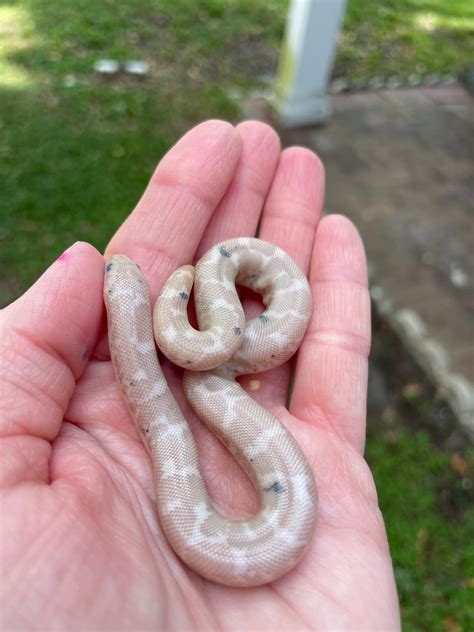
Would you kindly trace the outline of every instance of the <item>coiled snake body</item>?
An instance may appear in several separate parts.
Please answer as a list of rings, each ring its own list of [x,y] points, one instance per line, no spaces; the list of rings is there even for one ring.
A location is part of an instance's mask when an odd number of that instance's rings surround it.
[[[138,266],[122,255],[114,255],[106,267],[104,294],[108,315],[110,351],[116,375],[135,423],[142,430],[153,460],[157,485],[157,504],[161,525],[171,546],[185,563],[203,577],[232,586],[252,586],[267,583],[281,576],[294,566],[304,553],[313,532],[316,513],[316,490],[312,472],[296,441],[276,418],[249,396],[235,380],[236,376],[270,369],[284,362],[294,354],[305,332],[312,309],[310,290],[305,275],[288,255],[278,247],[258,239],[238,238],[225,241],[211,248],[196,265],[179,268],[163,287],[156,303],[152,322],[149,288]],[[170,390],[159,365],[153,338],[153,329],[158,346],[169,359],[186,369],[183,380],[185,393],[194,410],[231,451],[251,479],[260,495],[262,506],[256,515],[245,521],[234,521],[221,516],[212,505],[200,472],[197,449],[188,424]],[[246,322],[236,290],[236,283],[262,294],[266,309],[259,317]],[[187,304],[193,281],[199,332],[190,325],[187,315]]]

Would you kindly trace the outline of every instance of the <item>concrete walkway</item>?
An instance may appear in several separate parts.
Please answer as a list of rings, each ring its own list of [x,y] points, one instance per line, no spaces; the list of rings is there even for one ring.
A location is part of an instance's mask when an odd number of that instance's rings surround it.
[[[279,131],[284,145],[299,144],[313,148],[323,160],[327,174],[326,211],[345,213],[355,222],[364,239],[370,266],[373,299],[380,312],[388,319],[433,381],[443,389],[456,415],[469,435],[474,439],[474,212],[473,178],[474,172],[474,102],[459,84],[443,88],[426,88],[344,94],[334,97],[334,115],[325,126]],[[268,111],[258,102],[252,102],[248,114],[268,120]]]

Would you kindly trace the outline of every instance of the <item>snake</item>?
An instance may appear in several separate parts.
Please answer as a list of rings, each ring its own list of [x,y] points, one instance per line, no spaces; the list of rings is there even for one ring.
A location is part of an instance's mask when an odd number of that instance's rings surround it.
[[[104,282],[104,300],[107,311],[109,345],[114,372],[130,414],[152,459],[155,479],[157,514],[166,539],[178,557],[191,569],[203,578],[228,586],[247,587],[266,584],[283,576],[301,560],[313,536],[317,511],[317,490],[311,467],[294,437],[278,419],[245,391],[235,377],[270,370],[289,360],[298,348],[306,331],[312,311],[311,291],[306,276],[292,258],[278,246],[257,238],[241,237],[222,241],[209,249],[195,265],[184,265],[175,270],[163,286],[153,307],[149,285],[139,266],[123,254],[115,254],[107,261]],[[232,520],[217,511],[207,490],[201,471],[197,448],[191,429],[167,382],[160,364],[156,345],[171,362],[184,369],[182,381],[185,395],[193,410],[234,456],[257,490],[260,506],[256,514],[245,520]],[[237,286],[243,286],[261,295],[264,309],[259,315],[246,321]],[[193,291],[198,329],[190,325],[188,304]]]

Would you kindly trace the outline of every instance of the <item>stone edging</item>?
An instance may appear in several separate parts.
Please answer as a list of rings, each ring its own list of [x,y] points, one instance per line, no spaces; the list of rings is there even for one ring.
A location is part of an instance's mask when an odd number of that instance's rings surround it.
[[[437,86],[446,87],[455,84],[459,79],[456,75],[439,75],[437,74],[425,75],[412,74],[406,77],[398,76],[393,76],[386,78],[376,76],[369,79],[361,80],[353,80],[343,77],[333,79],[329,88],[329,94],[335,95],[345,92],[351,92],[367,90],[391,90],[401,88],[424,87],[432,87]]]
[[[370,291],[372,300],[377,311],[390,325],[422,369],[437,387],[441,388],[449,405],[464,431],[473,443],[474,441],[474,385],[463,376],[450,371],[447,351],[436,340],[430,337],[426,326],[418,314],[413,310],[396,306],[383,287],[373,284]]]

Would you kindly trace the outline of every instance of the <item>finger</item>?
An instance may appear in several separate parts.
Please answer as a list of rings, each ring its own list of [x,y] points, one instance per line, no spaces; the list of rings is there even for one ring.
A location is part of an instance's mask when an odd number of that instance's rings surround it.
[[[298,147],[292,147],[282,152],[275,176],[263,211],[259,237],[279,246],[297,262],[306,274],[308,272],[315,232],[323,208],[325,182],[324,169],[318,157],[311,151]],[[251,377],[247,381],[255,396],[263,405],[280,405],[286,403],[291,372],[288,364],[271,371]]]
[[[361,453],[364,448],[368,357],[370,346],[370,300],[368,291],[367,268],[363,245],[357,231],[350,221],[343,216],[331,215],[321,221],[316,234],[310,273],[314,302],[313,315],[306,335],[299,352],[295,378],[295,384],[290,410],[296,416],[314,424],[330,424],[334,431]]]
[[[146,190],[134,211],[119,229],[107,247],[106,254],[123,253],[138,263],[149,281],[153,296],[175,269],[184,263],[189,263],[193,258],[204,231],[214,211],[227,189],[236,169],[242,145],[238,132],[228,123],[221,121],[208,121],[199,125],[186,134],[168,153],[159,164]]]
[[[210,221],[198,250],[197,259],[201,257],[211,246],[225,239],[235,237],[255,235],[262,208],[273,178],[280,154],[280,141],[275,131],[267,125],[256,121],[248,121],[238,125],[236,129],[242,140],[242,150],[236,171],[226,193]]]
[[[259,236],[264,239],[281,247],[295,260],[305,273],[308,273],[315,231],[321,214],[324,198],[325,178],[323,165],[317,156],[311,151],[301,147],[291,147],[282,152],[277,170],[264,208]]]
[[[265,124],[253,121],[249,121],[238,125],[236,129],[242,140],[242,149],[239,161],[233,178],[224,196],[209,223],[195,257],[196,261],[213,245],[225,239],[243,236],[254,236],[262,210],[265,198],[272,181],[280,153],[280,143],[277,135],[272,128]],[[243,303],[244,309],[248,317],[252,317],[253,300],[249,300],[246,292],[239,288],[239,295]],[[190,303],[191,323],[195,324],[193,300]]]
[[[103,258],[91,245],[77,242],[53,264],[27,293],[1,313],[0,358],[0,439],[2,447],[2,458],[0,462],[0,485],[5,486],[27,479],[48,480],[48,467],[51,450],[51,442],[58,434],[63,417],[77,380],[83,372],[97,337],[102,314]]]

